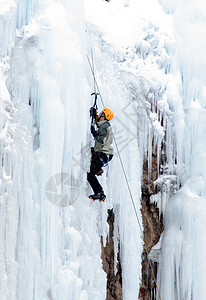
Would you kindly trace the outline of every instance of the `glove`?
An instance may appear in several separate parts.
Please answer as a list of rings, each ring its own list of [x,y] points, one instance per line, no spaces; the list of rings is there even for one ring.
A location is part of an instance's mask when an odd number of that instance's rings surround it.
[[[93,136],[94,137],[98,136],[96,135],[98,134],[93,125],[91,125],[91,133]]]
[[[94,117],[92,118],[96,119],[97,111],[97,109],[93,107],[91,107],[90,110],[90,117]]]

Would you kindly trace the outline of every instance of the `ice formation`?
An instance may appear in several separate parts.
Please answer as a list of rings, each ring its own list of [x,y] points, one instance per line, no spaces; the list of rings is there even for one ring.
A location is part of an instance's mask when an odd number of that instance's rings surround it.
[[[101,0],[72,1],[38,0],[2,0],[0,10],[0,144],[1,148],[0,207],[1,222],[0,241],[0,299],[69,299],[73,300],[106,299],[106,275],[102,268],[100,236],[105,244],[108,233],[107,210],[113,208],[115,215],[114,234],[115,260],[119,242],[122,271],[123,299],[130,300],[137,299],[141,280],[142,229],[137,220],[118,157],[116,148],[114,160],[110,164],[108,179],[105,175],[101,180],[107,196],[107,203],[92,203],[86,196],[91,192],[86,180],[91,148],[89,109],[92,104],[93,80],[88,60],[93,50],[96,79],[105,105],[109,107],[116,113],[112,125],[140,222],[141,179],[143,162],[146,157],[150,171],[152,158],[152,140],[156,146],[160,165],[160,153],[163,144],[165,158],[162,171],[156,183],[162,190],[150,200],[156,202],[165,219],[165,230],[163,234],[159,260],[158,279],[162,299],[173,300],[205,299],[204,283],[205,223],[206,172],[205,153],[205,100],[206,92],[204,71],[206,62],[202,37],[205,33],[205,6],[201,2],[191,1],[172,2],[165,0],[157,1],[113,0],[109,2]],[[182,189],[171,197],[181,184]],[[98,102],[99,111],[104,103]]]
[[[205,299],[206,295],[204,284],[205,280],[205,262],[204,255],[206,246],[205,237],[206,190],[205,155],[206,151],[205,136],[206,115],[205,104],[205,90],[206,78],[204,72],[206,60],[204,48],[204,41],[202,37],[205,33],[205,13],[206,7],[204,2],[200,2],[189,1],[189,3],[184,1],[171,4],[169,1],[161,1],[164,8],[167,13],[172,13],[176,30],[177,42],[177,59],[178,67],[181,73],[182,81],[182,94],[184,113],[184,135],[183,144],[184,154],[184,167],[181,176],[182,189],[170,199],[166,210],[165,221],[165,231],[163,235],[162,249],[160,259],[159,282],[160,282],[162,299],[176,299],[180,300],[187,299]],[[178,127],[176,130],[181,131]]]

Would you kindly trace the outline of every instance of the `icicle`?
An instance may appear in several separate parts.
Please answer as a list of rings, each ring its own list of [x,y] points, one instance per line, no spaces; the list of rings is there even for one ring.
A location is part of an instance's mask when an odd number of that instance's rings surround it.
[[[36,15],[37,11],[37,0],[17,0],[17,28],[20,29],[25,25],[28,25],[30,19]]]
[[[15,31],[16,23],[16,6],[14,1],[13,0],[9,0],[5,3],[1,3],[0,14],[0,36],[1,40],[0,47],[0,55],[1,57],[10,56],[11,54],[12,47],[14,42]]]

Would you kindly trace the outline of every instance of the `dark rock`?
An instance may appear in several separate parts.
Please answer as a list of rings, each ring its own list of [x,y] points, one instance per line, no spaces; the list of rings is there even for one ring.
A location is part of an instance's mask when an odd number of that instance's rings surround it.
[[[145,161],[143,167],[142,190],[141,210],[143,223],[144,235],[144,241],[146,245],[147,251],[149,253],[154,245],[158,242],[161,234],[163,230],[163,221],[162,216],[159,216],[159,210],[154,203],[151,203],[150,200],[151,195],[153,195],[157,193],[154,183],[158,176],[158,165],[157,160],[156,149],[153,149],[151,171],[150,176],[148,170],[148,163],[149,162]],[[155,284],[151,269],[145,248],[142,255],[142,281],[140,289],[139,298],[141,300],[150,300],[155,299]],[[152,263],[155,274],[155,277],[157,277],[157,263]]]
[[[107,274],[107,300],[122,300],[122,276],[120,258],[119,253],[118,251],[117,259],[118,263],[116,267],[117,267],[117,272],[115,275],[114,270],[114,244],[113,240],[114,220],[114,214],[113,209],[109,210],[108,211],[108,219],[107,219],[109,226],[109,240],[107,237],[107,242],[106,247],[103,247],[103,239],[101,239],[102,249],[102,254],[103,268],[104,270]]]

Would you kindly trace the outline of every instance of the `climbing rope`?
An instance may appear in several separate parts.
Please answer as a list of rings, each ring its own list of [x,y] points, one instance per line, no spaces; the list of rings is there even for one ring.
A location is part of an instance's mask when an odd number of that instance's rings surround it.
[[[96,79],[94,71],[94,67],[93,62],[92,64],[88,55],[87,56],[87,57],[91,71],[93,76],[95,89],[94,90],[96,94],[96,88],[97,86],[98,93],[100,97],[102,104],[103,107],[105,107],[104,102],[99,89]],[[92,56],[92,60],[93,58],[93,51],[91,49]]]
[[[152,273],[153,277],[156,287],[159,296],[159,300],[161,300],[161,297],[157,282],[152,264],[152,263],[149,257],[149,253],[144,236],[141,225],[138,215],[137,210],[135,204],[134,198],[132,194],[131,188],[129,183],[125,169],[122,159],[117,142],[113,132],[113,137],[117,151],[120,162],[121,167],[123,172],[126,183],[130,196],[131,202],[132,200],[132,205],[134,209],[135,214],[139,227],[141,235],[141,237],[144,243],[144,246],[149,263]],[[94,69],[94,65],[93,52],[91,48],[91,50],[92,64],[88,55],[87,56],[87,57],[92,74],[93,75],[95,90],[96,92],[96,88],[97,88],[103,107],[105,107],[104,103],[98,84],[96,80]]]

